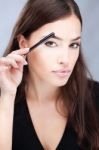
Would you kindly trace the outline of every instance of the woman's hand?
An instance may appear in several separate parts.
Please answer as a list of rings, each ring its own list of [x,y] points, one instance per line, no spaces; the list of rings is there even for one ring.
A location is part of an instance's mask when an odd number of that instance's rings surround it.
[[[20,49],[12,52],[5,57],[1,57],[0,60],[0,86],[1,92],[8,93],[16,91],[16,90],[22,79],[23,71],[23,66],[26,65],[27,65],[27,63],[24,56],[25,55],[28,53],[29,49],[30,48],[23,48],[25,49]]]

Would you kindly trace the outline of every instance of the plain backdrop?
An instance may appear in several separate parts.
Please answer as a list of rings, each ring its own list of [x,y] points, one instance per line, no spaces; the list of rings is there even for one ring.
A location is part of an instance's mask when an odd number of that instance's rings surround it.
[[[99,0],[83,0],[85,1],[80,0],[76,0],[80,8],[83,19],[83,30],[82,39],[83,51],[85,58],[86,61],[90,71],[92,74],[94,79],[98,81],[99,81]],[[27,0],[0,0],[0,55],[1,57],[7,45],[11,35],[12,30],[17,18],[20,13],[22,8],[24,5],[26,1]]]

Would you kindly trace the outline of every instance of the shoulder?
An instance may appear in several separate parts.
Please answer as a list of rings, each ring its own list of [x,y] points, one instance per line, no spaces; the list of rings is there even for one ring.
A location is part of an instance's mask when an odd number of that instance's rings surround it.
[[[97,81],[92,81],[90,80],[88,81],[89,85],[90,90],[91,88],[92,97],[96,106],[97,111],[99,112],[99,82]]]

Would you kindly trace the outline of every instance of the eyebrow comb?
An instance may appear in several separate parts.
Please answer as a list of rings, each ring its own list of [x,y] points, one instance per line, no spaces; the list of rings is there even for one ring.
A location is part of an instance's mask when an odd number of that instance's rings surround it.
[[[30,52],[35,48],[50,38],[55,36],[55,33],[53,32],[51,33],[42,39],[34,45],[31,47],[30,48],[28,54]]]

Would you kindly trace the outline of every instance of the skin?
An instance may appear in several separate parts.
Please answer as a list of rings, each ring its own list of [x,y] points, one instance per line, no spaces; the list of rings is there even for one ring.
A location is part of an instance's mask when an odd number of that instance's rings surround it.
[[[29,91],[28,91],[32,98],[37,100],[40,101],[45,101],[50,99],[54,100],[59,90],[59,87],[65,85],[67,82],[72,72],[79,55],[79,46],[76,44],[80,44],[80,39],[76,40],[73,40],[81,36],[81,25],[78,19],[75,15],[71,16],[45,25],[36,31],[37,32],[32,33],[28,40],[27,38],[26,40],[23,36],[20,37],[19,42],[21,48],[26,47],[30,47],[39,41],[42,37],[47,35],[53,31],[55,35],[63,39],[62,40],[62,41],[55,39],[49,39],[46,44],[46,42],[40,45],[28,54],[27,58],[28,62],[29,72],[29,80],[28,85]],[[54,70],[58,70],[61,69],[68,69],[71,71],[68,75],[64,77],[60,77],[51,72]],[[47,43],[50,42],[51,40],[51,43]]]
[[[23,48],[25,49],[21,49],[14,51],[6,56],[7,57],[1,57],[0,60],[0,149],[5,150],[11,150],[12,148],[12,138],[13,120],[14,108],[14,104],[17,87],[21,81],[22,79],[23,66],[27,64],[24,58],[22,57],[30,50]]]
[[[28,64],[29,72],[27,79],[28,82],[26,88],[26,98],[28,107],[33,124],[35,130],[39,140],[44,148],[48,150],[48,149],[52,150],[56,148],[61,139],[65,129],[67,121],[67,117],[63,117],[56,109],[56,105],[55,104],[57,96],[59,93],[59,88],[67,83],[79,56],[79,49],[78,42],[80,45],[80,40],[73,40],[81,36],[81,25],[78,18],[74,14],[66,18],[61,19],[52,23],[47,24],[43,26],[36,31],[27,39],[21,34],[18,38],[20,49],[12,52],[5,57],[0,58],[0,88],[1,92],[0,99],[0,149],[11,150],[12,146],[12,132],[13,124],[14,102],[17,88],[20,83],[22,79],[23,71],[23,66]],[[47,35],[52,32],[55,32],[55,35],[63,39],[62,41],[54,39],[49,39],[46,44],[44,43],[38,47],[30,53],[28,53],[29,49],[26,47],[30,47],[39,41],[42,37]],[[71,71],[67,76],[61,77],[57,75],[52,72],[54,70],[58,70],[61,69],[70,69]],[[59,110],[64,111],[63,106],[61,99],[59,105]],[[27,54],[27,63],[23,56]],[[48,41],[52,41],[49,44]]]
[[[77,61],[79,54],[81,39],[77,37],[81,37],[81,25],[79,20],[75,15],[71,15],[70,17],[59,20],[52,23],[49,23],[43,26],[33,33],[31,35],[28,39],[26,39],[21,35],[20,34],[19,41],[20,48],[26,47],[30,47],[39,41],[42,37],[47,35],[52,32],[55,32],[55,35],[61,38],[63,40],[57,40],[52,38],[47,41],[36,48],[27,55],[28,69],[29,67],[28,82],[26,92],[27,98],[27,102],[29,110],[33,124],[34,127],[39,140],[42,144],[45,149],[49,149],[51,150],[56,149],[57,146],[64,132],[66,126],[67,120],[67,119],[62,116],[57,112],[55,103],[57,95],[58,95],[60,87],[65,85],[67,83]],[[61,69],[69,69],[70,73],[63,77],[61,77],[57,75],[52,72],[54,70],[58,70]],[[64,106],[59,103],[59,108],[62,112]],[[47,43],[50,41],[52,43]],[[51,126],[48,125],[51,123]],[[54,135],[52,134],[55,133]]]

